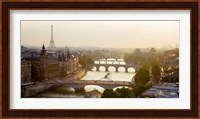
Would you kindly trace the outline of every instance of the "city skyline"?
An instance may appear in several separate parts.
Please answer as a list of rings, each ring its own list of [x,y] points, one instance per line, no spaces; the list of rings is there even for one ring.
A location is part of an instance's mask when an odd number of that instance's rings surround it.
[[[21,45],[28,46],[41,46],[44,42],[44,45],[48,48],[51,37],[51,25],[55,26],[54,27],[54,39],[56,47],[63,47],[67,46],[72,47],[87,47],[110,48],[141,48],[154,47],[156,48],[179,47],[179,21],[21,21]]]

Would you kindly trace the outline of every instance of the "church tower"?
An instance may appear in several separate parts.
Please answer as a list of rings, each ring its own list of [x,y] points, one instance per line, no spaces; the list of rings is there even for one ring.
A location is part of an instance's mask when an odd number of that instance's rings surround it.
[[[48,56],[46,52],[44,44],[43,43],[42,49],[40,55],[40,66],[42,74],[43,81],[44,80],[48,79],[47,78],[48,73],[47,70],[48,60]]]
[[[53,25],[51,25],[51,38],[48,49],[51,50],[56,50],[56,48],[53,36]]]

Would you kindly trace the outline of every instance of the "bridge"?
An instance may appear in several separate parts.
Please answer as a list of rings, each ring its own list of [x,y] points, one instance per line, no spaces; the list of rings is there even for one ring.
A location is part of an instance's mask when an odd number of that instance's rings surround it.
[[[135,84],[134,82],[120,81],[114,81],[92,80],[81,80],[65,79],[58,79],[54,80],[51,80],[43,82],[37,83],[36,83],[33,85],[32,85],[25,87],[22,86],[22,91],[23,97],[28,97],[36,95],[39,93],[43,92],[47,90],[52,87],[57,86],[61,86],[63,85],[74,88],[75,89],[79,89],[88,85],[94,85],[99,86],[105,89],[115,88],[120,86],[124,86],[129,87],[131,88],[135,86]]]
[[[46,87],[58,86],[63,85],[71,87],[75,89],[79,89],[88,85],[94,85],[99,86],[105,89],[115,88],[120,86],[124,86],[132,88],[132,87],[136,85],[132,82],[122,81],[124,82],[120,81],[110,81],[94,80],[89,81],[87,80],[78,80],[80,81],[74,80],[65,81],[63,80],[59,80],[59,82],[47,82],[45,83]]]
[[[95,67],[96,67],[96,71],[100,71],[100,67],[105,67],[105,71],[108,72],[109,72],[109,67],[113,67],[117,70],[115,71],[118,72],[120,67],[121,67],[125,68],[125,72],[128,72],[129,67],[130,68],[134,68],[135,70],[135,72],[139,70],[140,66],[136,65],[128,64],[112,64],[114,63],[110,64],[106,63],[104,64],[89,64],[89,68],[90,70]]]

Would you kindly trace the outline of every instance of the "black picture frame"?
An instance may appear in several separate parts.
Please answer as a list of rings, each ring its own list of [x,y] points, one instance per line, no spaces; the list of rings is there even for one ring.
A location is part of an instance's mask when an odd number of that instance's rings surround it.
[[[198,115],[198,3],[196,2],[137,2],[2,2],[2,85],[2,111],[3,117],[197,117]],[[10,18],[9,15],[11,9],[21,9],[19,10],[34,9],[84,9],[90,10],[99,9],[114,9],[112,10],[119,9],[121,10],[126,9],[142,9],[147,10],[174,9],[172,10],[191,9],[191,50],[191,68],[190,73],[191,71],[191,79],[187,79],[191,81],[191,109],[189,110],[176,109],[172,110],[164,110],[142,109],[138,110],[134,109],[133,110],[129,109],[119,109],[115,110],[103,109],[80,109],[69,109],[63,110],[59,109],[55,110],[51,109],[46,110],[40,109],[42,110],[22,110],[18,109],[14,110],[9,108],[10,101],[9,94],[10,88],[9,83],[10,79],[10,36],[9,32],[10,28],[9,23]]]

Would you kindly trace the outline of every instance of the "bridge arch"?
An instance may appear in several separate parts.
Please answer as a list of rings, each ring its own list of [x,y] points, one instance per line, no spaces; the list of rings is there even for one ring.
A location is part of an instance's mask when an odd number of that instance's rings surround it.
[[[84,87],[83,85],[85,92],[89,92],[94,90],[98,90],[99,92],[103,93],[105,89],[102,87],[98,85],[85,85]]]
[[[134,67],[127,67],[127,72],[133,73],[137,71],[135,69]]]
[[[97,71],[99,69],[96,69],[100,67],[95,66],[91,66],[93,67],[90,67],[92,71]]]
[[[103,66],[99,66],[98,69],[98,71],[106,71],[107,68],[106,67],[102,65]]]
[[[119,68],[118,66],[118,71],[121,72],[126,72],[126,68],[124,66],[120,66]]]
[[[114,71],[116,71],[117,73],[118,69],[114,66],[108,66],[107,69],[107,71],[111,72]],[[112,69],[113,69],[114,70],[112,70]]]

